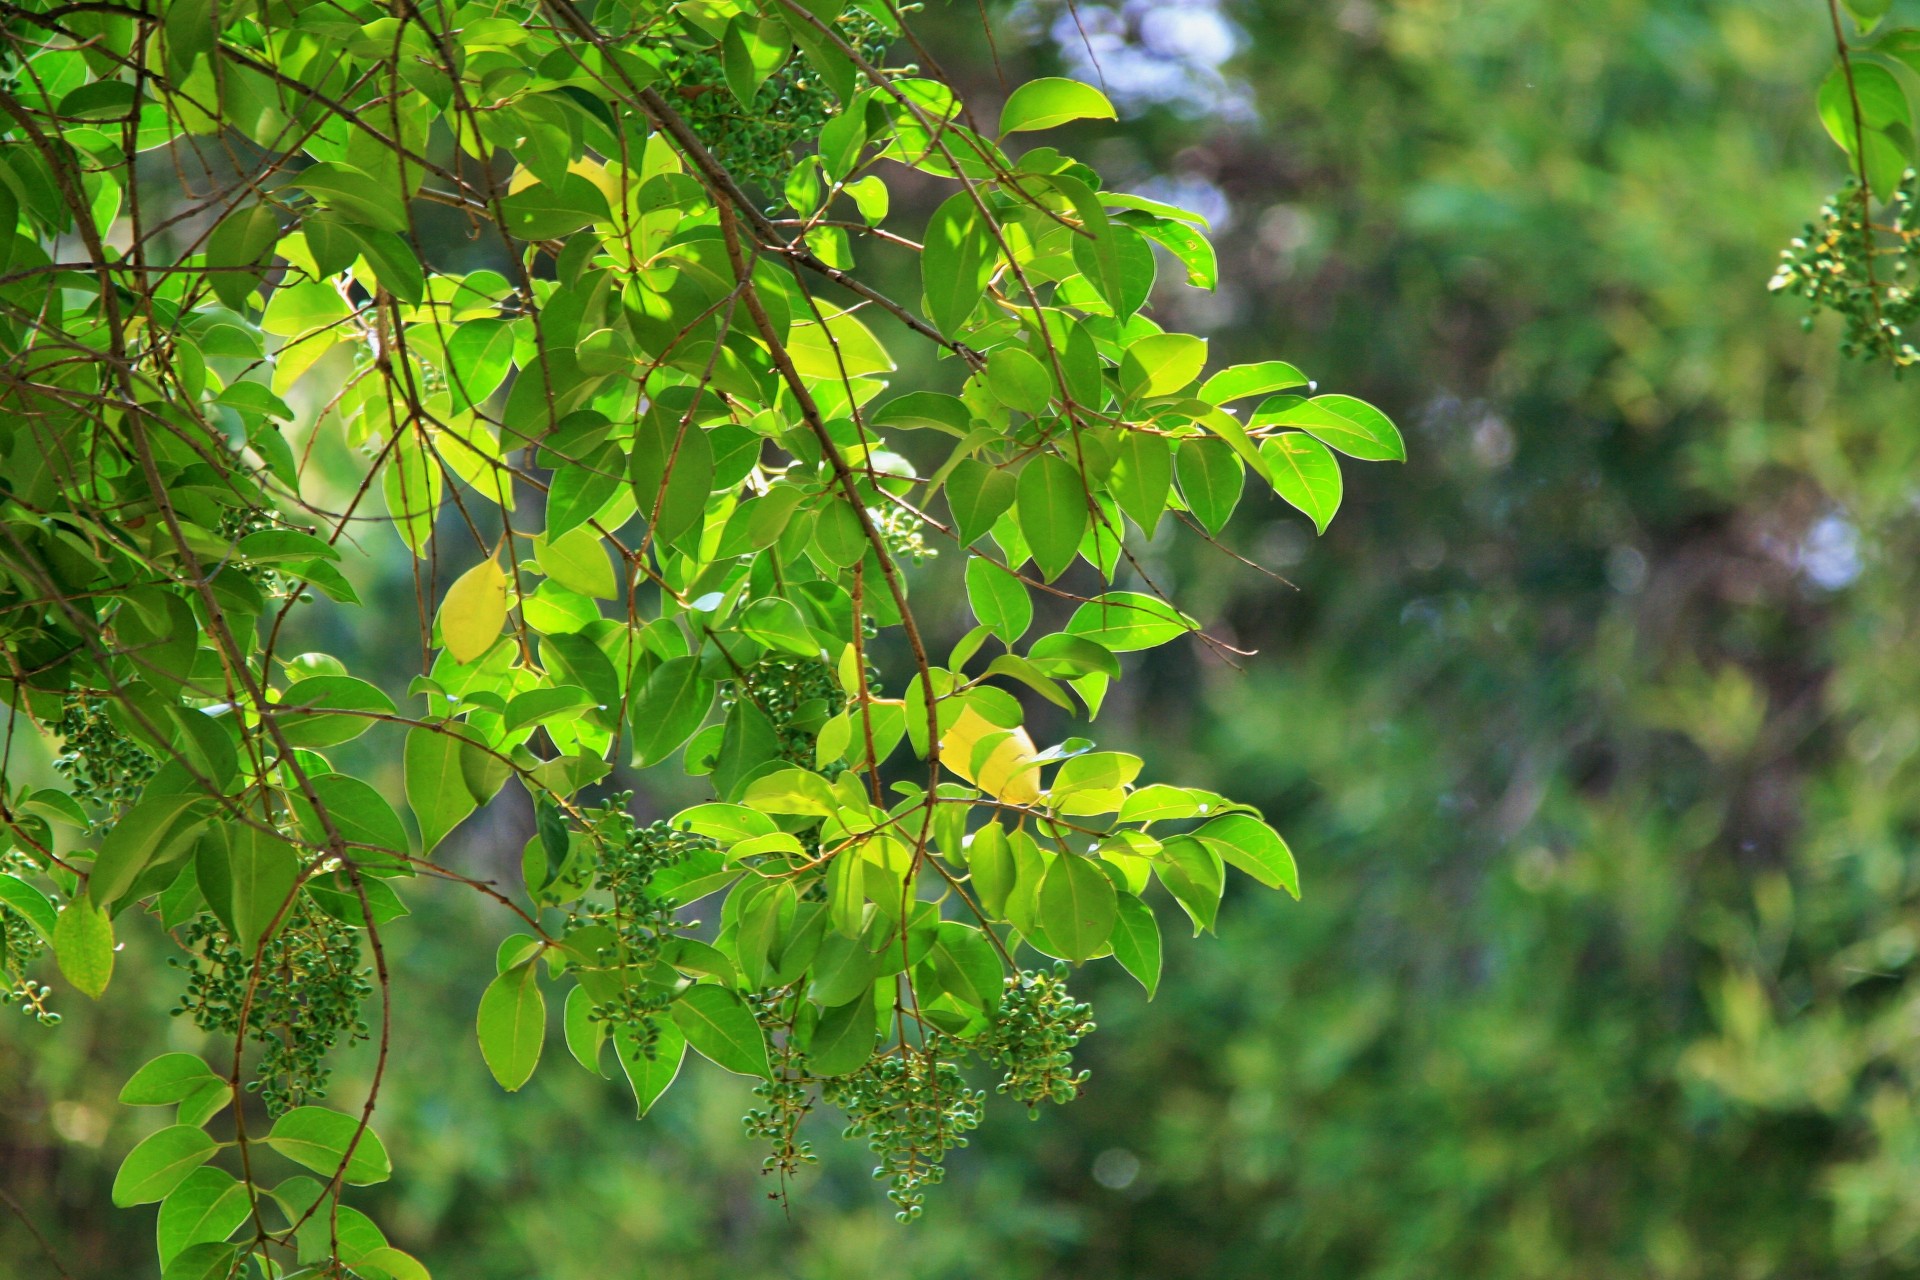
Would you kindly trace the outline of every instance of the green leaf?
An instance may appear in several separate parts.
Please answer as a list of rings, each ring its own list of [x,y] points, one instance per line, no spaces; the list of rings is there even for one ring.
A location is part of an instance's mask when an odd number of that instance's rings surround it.
[[[1107,751],[1097,751],[1074,756],[1064,761],[1055,776],[1050,792],[1056,795],[1064,795],[1079,790],[1095,789],[1108,790],[1119,788],[1133,781],[1143,766],[1142,758],[1126,753]]]
[[[40,936],[41,942],[52,942],[60,918],[48,896],[25,881],[11,875],[0,875],[0,905],[20,913]]]
[[[1844,7],[1853,16],[1860,27],[1862,34],[1870,33],[1891,8],[1892,0],[1843,0]]]
[[[416,727],[408,731],[404,752],[403,769],[407,798],[421,829],[422,856],[430,855],[443,839],[478,806],[468,788],[463,767],[462,753],[474,749],[460,737],[458,727],[449,721],[441,725]]]
[[[681,1069],[688,1042],[687,1036],[671,1018],[655,1018],[658,1033],[652,1058],[646,1057],[623,1024],[616,1024],[613,1034],[618,1058],[635,1096],[638,1115],[644,1117],[672,1083]]]
[[[213,0],[170,0],[166,7],[163,27],[166,38],[166,68],[175,81],[186,80],[199,57],[214,48],[216,36],[212,20]]]
[[[820,129],[819,154],[828,181],[839,182],[852,172],[867,141],[866,113],[862,111],[845,111],[828,119]],[[883,202],[885,189],[883,184],[880,188]],[[848,195],[854,195],[849,184]]]
[[[1128,347],[1121,366],[1120,378],[1123,391],[1131,398],[1148,398],[1171,395],[1189,385],[1200,373],[1206,362],[1208,346],[1205,340],[1181,333],[1161,333],[1139,338]]]
[[[277,919],[282,923],[300,873],[300,858],[292,846],[273,832],[243,823],[228,827],[227,837],[230,884],[228,900],[235,943],[251,958]]]
[[[751,602],[741,614],[740,628],[743,633],[771,648],[811,658],[820,656],[820,645],[809,630],[797,606],[787,599],[776,597],[765,597]]]
[[[1037,899],[1039,921],[1050,939],[1062,949],[1063,958],[1078,962],[1094,957],[1107,944],[1117,919],[1117,900],[1115,886],[1091,859],[1064,853],[1055,859],[1042,878]]]
[[[1869,131],[1887,131],[1897,126],[1911,132],[1912,125],[1910,105],[1898,81],[1890,70],[1876,63],[1855,59],[1852,64],[1852,84],[1849,88],[1845,69],[1836,66],[1823,83],[1818,94],[1818,109],[1823,123],[1836,143],[1850,154],[1854,154],[1854,102],[1857,97],[1861,124]]]
[[[111,1199],[118,1208],[161,1201],[216,1152],[219,1144],[200,1128],[175,1124],[153,1133],[133,1148],[122,1162],[112,1186]]]
[[[585,690],[571,684],[531,689],[515,696],[508,705],[503,722],[505,733],[514,734],[530,727],[562,717],[577,717],[581,713],[598,707],[595,698]]]
[[[1119,821],[1144,823],[1170,819],[1181,819],[1202,816],[1220,809],[1225,803],[1220,795],[1199,789],[1154,784],[1138,788],[1130,793],[1119,814]]]
[[[1057,578],[1075,559],[1088,522],[1088,500],[1085,482],[1076,467],[1048,451],[1032,458],[1022,470],[1018,481],[1016,507],[1020,530],[1038,567],[1047,581]]]
[[[1113,105],[1100,91],[1087,84],[1059,77],[1043,77],[1023,83],[1009,97],[1001,112],[1000,131],[1002,136],[1016,132],[1041,130],[1079,119],[1118,119]]]
[[[159,1211],[157,1227],[157,1251],[162,1267],[167,1267],[194,1245],[220,1245],[251,1215],[252,1207],[246,1185],[218,1167],[204,1166],[197,1168],[166,1197]]]
[[[1118,896],[1117,921],[1111,937],[1114,956],[1125,969],[1140,982],[1150,1001],[1156,992],[1162,970],[1162,941],[1157,921],[1150,906],[1133,894],[1123,893]]]
[[[381,477],[382,490],[396,533],[417,557],[424,557],[444,493],[442,470],[412,430],[399,433]]]
[[[122,1104],[136,1106],[169,1105],[182,1101],[211,1082],[225,1087],[227,1082],[212,1071],[199,1056],[183,1052],[172,1052],[155,1057],[135,1072],[120,1092],[118,1099]]]
[[[304,835],[316,844],[326,845],[328,824],[351,847],[344,852],[363,863],[375,862],[385,866],[396,866],[411,847],[404,827],[393,807],[379,791],[361,779],[338,773],[309,774],[306,788],[326,811],[327,823],[323,825],[317,810],[302,791],[294,791],[290,797]],[[383,851],[392,856],[381,858],[376,851]]]
[[[1029,629],[1033,618],[1033,604],[1027,588],[1013,573],[983,557],[975,556],[968,560],[964,577],[969,603],[977,620],[1011,646]]]
[[[849,568],[867,555],[871,545],[861,518],[851,505],[838,495],[829,495],[816,512],[812,545],[808,550],[818,562],[824,556],[823,568]]]
[[[1230,444],[1214,436],[1184,438],[1179,443],[1175,465],[1183,497],[1189,509],[1211,535],[1219,535],[1240,499],[1244,484],[1244,465]]]
[[[337,562],[341,557],[338,549],[320,538],[294,530],[284,529],[265,529],[247,535],[239,540],[236,550],[248,562],[255,565],[305,562],[318,558]],[[342,666],[332,673],[345,674]],[[258,387],[251,383],[239,385]]]
[[[419,259],[410,245],[395,232],[348,223],[344,227],[371,268],[378,284],[400,301],[417,306],[424,298],[425,278]]]
[[[945,491],[961,545],[970,545],[986,533],[1000,517],[1014,504],[1017,487],[1016,477],[1006,471],[974,459],[966,459],[955,465],[947,480]]]
[[[379,229],[398,234],[409,230],[405,201],[397,190],[383,184],[365,172],[351,165],[335,162],[320,162],[301,172],[292,184],[310,193],[323,205],[338,210],[353,219]]]
[[[205,822],[212,802],[197,791],[169,794],[146,794],[118,821],[104,839],[88,880],[87,893],[92,902],[110,909],[133,887],[141,873],[184,844]]]
[[[484,404],[500,386],[510,368],[514,342],[511,324],[497,319],[477,319],[461,324],[446,342],[448,381],[454,412]]]
[[[1215,406],[1223,406],[1235,400],[1305,385],[1310,381],[1293,364],[1275,360],[1229,367],[1210,376],[1198,391],[1199,398]]]
[[[413,1256],[391,1246],[383,1246],[358,1255],[352,1265],[356,1271],[369,1274],[376,1280],[432,1280],[428,1269]]]
[[[854,1001],[861,993],[869,991],[878,974],[879,964],[860,936],[850,937],[837,929],[822,940],[813,965],[812,996],[826,1007],[836,1007]],[[855,856],[845,859],[857,866],[862,860]]]
[[[215,1079],[205,1084],[196,1092],[181,1100],[176,1113],[176,1123],[201,1126],[233,1102],[233,1088],[223,1079]]]
[[[262,202],[248,205],[227,215],[208,237],[205,260],[211,270],[208,279],[216,295],[229,309],[241,310],[261,278],[258,269],[279,240],[280,230],[278,215],[272,206]]]
[[[546,512],[548,538],[559,538],[595,517],[619,491],[622,471],[627,461],[617,444],[607,443],[593,449],[577,461],[562,461],[556,466],[548,496]],[[520,378],[526,379],[532,371],[523,371]]]
[[[537,183],[503,199],[504,229],[519,238],[527,240],[546,240],[564,237],[597,220],[608,220],[611,216],[605,195],[593,181],[577,173],[567,172],[557,184]]]
[[[890,400],[869,416],[869,422],[876,427],[899,427],[936,430],[959,437],[967,436],[972,417],[965,403],[955,396],[925,391],[914,391]]]
[[[84,896],[70,900],[61,911],[56,922],[52,942],[59,970],[74,987],[91,998],[98,999],[108,985],[114,966],[114,939],[112,921],[90,898]]]
[[[281,734],[290,746],[324,749],[359,737],[376,723],[375,717],[394,715],[397,707],[385,693],[367,681],[352,676],[323,674],[296,681],[282,696],[275,713]]]
[[[1000,917],[1004,912],[1007,899],[1015,883],[1016,866],[1005,831],[998,823],[989,823],[973,833],[966,845],[966,858],[974,891],[985,911],[992,917]]]
[[[712,772],[714,786],[719,795],[733,797],[743,782],[756,776],[763,765],[775,759],[780,753],[781,745],[777,730],[769,717],[749,699],[741,698],[729,709],[722,731],[721,741]],[[764,822],[764,815],[754,814]]]
[[[924,963],[931,964],[941,988],[962,1004],[989,1013],[1000,1005],[1004,988],[1005,969],[999,956],[981,929],[955,921],[941,921],[937,926],[934,944]]]
[[[1150,294],[1156,273],[1155,257],[1147,240],[1131,227],[1109,220],[1097,195],[1083,182],[1065,173],[1051,176],[1051,183],[1069,198],[1081,220],[1083,233],[1072,236],[1071,254],[1073,261],[1117,319],[1125,320],[1134,314]]]
[[[1172,482],[1172,454],[1169,442],[1164,437],[1143,430],[1130,430],[1119,433],[1114,464],[1109,477],[1108,490],[1123,512],[1150,538],[1166,506]]]
[[[814,1031],[806,1056],[807,1069],[813,1075],[823,1077],[847,1075],[864,1066],[872,1056],[877,1044],[879,1033],[871,991],[841,1006],[826,1009]]]
[[[1231,813],[1213,819],[1192,833],[1193,837],[1213,847],[1226,862],[1242,870],[1270,888],[1283,888],[1296,899],[1300,897],[1295,859],[1283,838],[1269,825],[1248,813]]]
[[[1342,479],[1338,463],[1324,444],[1303,432],[1289,432],[1263,441],[1260,452],[1267,459],[1277,494],[1310,517],[1319,533],[1323,533],[1336,512],[1342,498]]]
[[[766,1041],[757,1021],[737,993],[715,985],[701,984],[688,989],[670,1007],[673,1020],[685,1034],[689,1044],[698,1052],[726,1070],[746,1076],[771,1077]]]
[[[757,20],[742,14],[728,24],[722,42],[723,72],[729,88],[742,107],[753,112],[759,87],[784,61],[791,45],[784,26],[776,21]]]
[[[584,986],[575,985],[569,992],[563,1007],[563,1031],[566,1044],[571,1055],[587,1070],[605,1076],[599,1062],[610,1030],[608,1022],[593,1018],[594,1002]]]
[[[239,1253],[239,1245],[220,1243],[204,1243],[190,1246],[164,1264],[162,1280],[231,1280]]]
[[[438,624],[443,645],[456,662],[469,665],[485,654],[498,638],[507,618],[510,581],[495,560],[489,557],[470,568],[449,587],[439,609]]]
[[[1068,622],[1065,632],[1097,644],[1113,652],[1126,652],[1156,647],[1166,643],[1184,633],[1199,630],[1197,622],[1164,601],[1142,593],[1119,591],[1107,593],[1079,606]]]
[[[954,337],[985,295],[1000,252],[978,210],[975,195],[962,190],[942,203],[928,222],[921,259],[921,278],[928,317],[943,335]]]
[[[1397,428],[1380,410],[1362,400],[1347,395],[1326,395],[1307,400],[1278,396],[1275,401],[1263,403],[1250,420],[1253,426],[1279,425],[1299,427],[1340,452],[1357,459],[1405,461],[1405,444]]]
[[[1219,854],[1206,844],[1187,836],[1177,836],[1166,841],[1154,863],[1155,874],[1186,912],[1195,926],[1195,935],[1213,929],[1224,884],[1224,870]]]
[[[650,532],[655,542],[670,546],[700,528],[714,477],[714,461],[711,443],[703,429],[690,422],[683,426],[677,417],[651,410],[636,428],[630,467],[630,474],[639,515],[654,526]]]
[[[309,211],[302,221],[298,233],[306,244],[319,275],[328,277],[335,276],[352,266],[359,252],[358,242],[348,229],[347,219],[325,210]]]
[[[660,762],[687,740],[705,719],[712,704],[715,690],[713,682],[701,673],[699,658],[683,657],[668,660],[653,672],[639,696],[632,700],[629,716],[633,739],[633,766],[644,767]]]
[[[343,1180],[350,1185],[370,1185],[387,1180],[391,1174],[391,1165],[382,1141],[370,1127],[360,1131],[358,1120],[346,1114],[315,1106],[301,1106],[281,1115],[264,1141],[282,1155],[328,1178],[333,1176],[346,1158],[350,1142],[353,1146],[351,1158],[347,1160]]]
[[[885,219],[890,209],[890,191],[880,176],[869,174],[846,184],[843,188],[843,193],[853,199],[863,219],[871,226],[876,226]]]
[[[1200,230],[1169,219],[1122,215],[1120,221],[1147,239],[1167,249],[1186,270],[1187,283],[1192,287],[1213,291],[1218,285],[1218,261],[1212,242]]]
[[[1043,415],[1048,411],[1054,393],[1053,376],[1037,357],[1016,346],[994,351],[988,358],[986,375],[989,388],[997,399],[1008,407],[1033,416]]]
[[[353,314],[353,308],[332,285],[321,282],[282,285],[274,290],[261,320],[261,327],[266,333],[287,337],[305,335],[332,328]]]
[[[546,1005],[537,982],[538,955],[498,975],[487,987],[480,1002],[477,1022],[478,1036],[484,1059],[497,1082],[508,1091],[518,1091],[533,1074],[542,1052],[546,1027]]]
[[[596,532],[585,528],[575,528],[556,540],[538,539],[535,543],[535,558],[543,572],[569,589],[597,599],[614,599],[618,593],[618,582],[605,546]]]

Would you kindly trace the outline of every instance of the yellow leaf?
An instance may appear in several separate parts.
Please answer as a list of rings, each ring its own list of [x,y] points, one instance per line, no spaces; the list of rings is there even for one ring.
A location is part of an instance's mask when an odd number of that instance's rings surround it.
[[[941,760],[947,767],[991,795],[1009,804],[1030,805],[1038,802],[1037,768],[1025,767],[1038,753],[1025,727],[1015,727],[1011,732],[992,723],[969,706],[963,709],[941,741]],[[984,737],[1006,733],[990,751],[976,775],[971,766],[974,748]]]
[[[488,650],[498,636],[505,621],[508,607],[508,579],[495,561],[490,558],[470,569],[451,585],[440,607],[439,622],[443,645],[456,661],[464,664],[476,660]]]

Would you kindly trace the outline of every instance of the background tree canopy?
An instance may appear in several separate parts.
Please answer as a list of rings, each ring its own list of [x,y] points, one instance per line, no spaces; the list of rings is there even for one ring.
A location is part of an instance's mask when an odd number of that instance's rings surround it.
[[[1917,952],[1910,865],[1920,721],[1905,649],[1914,599],[1913,435],[1897,427],[1908,390],[1799,329],[1797,308],[1765,294],[1778,250],[1846,171],[1809,108],[1834,56],[1823,13],[1795,3],[1352,3],[1029,5],[995,11],[992,44],[963,5],[911,19],[964,100],[985,105],[1036,74],[1102,82],[1121,119],[1061,128],[1057,145],[1091,162],[1111,190],[1144,193],[1209,215],[1221,288],[1188,294],[1164,260],[1151,315],[1210,340],[1211,368],[1283,355],[1333,388],[1377,402],[1408,427],[1409,469],[1349,468],[1345,509],[1323,538],[1280,501],[1250,490],[1220,537],[1298,585],[1276,585],[1192,538],[1154,540],[1145,569],[1223,641],[1261,653],[1236,672],[1195,643],[1146,653],[1105,700],[1101,745],[1137,751],[1153,778],[1202,784],[1258,806],[1303,853],[1303,901],[1229,886],[1210,946],[1168,929],[1159,998],[1102,964],[1074,974],[1102,1027],[1075,1055],[1094,1075],[1076,1106],[982,1128],[912,1232],[890,1223],[859,1146],[823,1140],[789,1218],[763,1202],[762,1143],[741,1134],[744,1082],[692,1072],[636,1127],[629,1094],[559,1062],[505,1101],[471,1039],[503,925],[496,903],[409,882],[410,917],[387,930],[400,1024],[377,1122],[402,1176],[350,1197],[441,1275],[973,1275],[1676,1276],[1906,1275],[1920,1252],[1909,974]],[[61,1028],[3,1022],[5,1183],[82,1275],[151,1268],[150,1210],[108,1210],[114,1169],[154,1123],[114,1097],[131,1070],[166,1049],[198,1048],[157,930],[130,911],[118,971],[98,1007],[56,990]],[[392,578],[363,581],[361,621],[312,642],[397,691],[415,671],[418,626],[404,553]],[[469,875],[516,880],[538,814],[504,799],[475,815],[435,857]],[[952,602],[925,624],[942,653],[973,624],[958,554],[919,567],[914,599]],[[954,187],[930,178],[896,183],[894,208],[923,227]],[[366,1044],[336,1054],[332,1092],[356,1098],[375,1065]],[[643,813],[666,816],[699,797],[644,775]],[[354,762],[397,795],[401,761],[369,754]],[[5,1223],[5,1257],[40,1266],[21,1226]],[[938,376],[903,344],[897,386]],[[1071,731],[1035,706],[1042,741]]]

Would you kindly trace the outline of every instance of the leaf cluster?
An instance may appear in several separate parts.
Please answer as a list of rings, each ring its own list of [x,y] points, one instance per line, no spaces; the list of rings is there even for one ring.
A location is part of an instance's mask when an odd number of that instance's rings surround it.
[[[356,1114],[316,1107],[326,1050],[359,1028],[366,973],[379,999],[378,1062],[394,1033],[384,935],[416,876],[465,883],[513,920],[476,1014],[480,1051],[503,1088],[522,1088],[541,1060],[555,983],[573,1056],[602,1074],[609,1042],[643,1114],[672,1083],[687,1051],[763,1083],[782,1170],[814,1090],[841,1100],[882,1151],[904,1216],[975,1107],[953,1064],[967,1052],[997,1064],[1021,1101],[1072,1097],[1068,1050],[1091,1023],[1040,964],[1114,958],[1152,993],[1161,973],[1155,884],[1199,932],[1213,928],[1229,866],[1298,896],[1292,852],[1257,812],[1204,789],[1139,781],[1144,761],[1077,736],[1042,749],[1027,730],[1026,698],[1092,719],[1129,653],[1205,634],[1155,583],[1136,551],[1173,517],[1212,537],[1254,479],[1324,529],[1342,501],[1340,462],[1405,456],[1388,418],[1276,359],[1208,372],[1208,344],[1146,315],[1163,259],[1211,288],[1215,261],[1199,216],[1122,191],[1034,133],[1115,114],[1097,89],[1061,78],[1020,85],[989,134],[939,78],[879,60],[914,39],[892,7],[822,0],[409,3],[172,0],[156,8],[35,2],[8,9],[0,106],[0,696],[64,745],[71,788],[6,788],[0,818],[25,874],[0,876],[2,911],[45,937],[72,985],[97,997],[112,977],[116,916],[142,909],[199,952],[186,1005],[233,1044],[220,1066],[171,1054],[136,1075],[128,1102],[181,1108],[123,1167],[116,1200],[158,1203],[166,1274],[426,1274],[341,1195],[389,1174],[369,1095]],[[368,557],[401,558],[417,579],[423,669],[404,692],[384,689],[327,652],[289,652],[309,612],[353,617]],[[510,890],[462,875],[443,858],[450,835],[511,784],[532,802],[537,830]],[[912,563],[949,547],[962,556],[976,626],[941,654],[909,602]],[[590,797],[611,773],[679,763],[712,797],[651,828]],[[905,173],[946,193],[912,236],[896,228],[890,182]],[[919,296],[901,301],[873,286],[862,256],[915,252]],[[941,359],[955,393],[890,386],[904,344]],[[398,759],[410,824],[356,760]],[[249,1045],[260,1043],[269,1126],[245,1109]],[[268,1152],[317,1172],[267,1187]],[[144,178],[164,166],[188,180],[160,199]]]

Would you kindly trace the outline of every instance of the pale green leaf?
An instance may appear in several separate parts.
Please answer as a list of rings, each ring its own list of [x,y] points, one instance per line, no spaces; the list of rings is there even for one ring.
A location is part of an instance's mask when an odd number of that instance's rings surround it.
[[[546,1030],[546,1004],[537,982],[538,956],[497,975],[483,994],[478,1010],[477,1031],[483,1056],[496,1081],[507,1091],[517,1091],[531,1078],[541,1056]]]
[[[1115,109],[1105,95],[1090,85],[1060,77],[1044,77],[1022,83],[1009,97],[1002,110],[1000,121],[1000,134],[1046,129],[1078,119],[1117,119]]]

